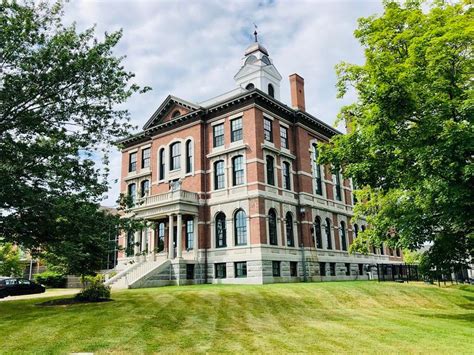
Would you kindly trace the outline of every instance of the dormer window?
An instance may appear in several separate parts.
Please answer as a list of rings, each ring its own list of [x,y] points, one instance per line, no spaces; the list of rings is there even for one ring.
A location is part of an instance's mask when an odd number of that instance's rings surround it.
[[[274,88],[272,84],[268,84],[268,95],[272,97],[273,99],[274,97]]]
[[[253,83],[249,83],[245,88],[247,90],[251,90],[255,88],[254,84]]]

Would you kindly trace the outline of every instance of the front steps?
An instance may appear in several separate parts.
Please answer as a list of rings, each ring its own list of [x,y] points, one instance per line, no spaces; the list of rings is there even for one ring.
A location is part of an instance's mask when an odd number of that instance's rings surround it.
[[[105,285],[110,286],[114,290],[119,289],[152,287],[174,285],[181,285],[203,283],[204,271],[204,265],[198,263],[194,260],[189,260],[176,258],[171,260],[169,259],[161,258],[158,260],[149,260],[137,261],[111,278],[105,281]],[[192,275],[188,275],[188,266],[192,268]]]
[[[164,259],[166,260],[150,261],[143,261],[133,264],[113,277],[105,281],[105,285],[109,286],[113,289],[118,289],[135,288],[146,287],[144,284],[147,278],[154,275],[158,275],[170,268],[171,263],[170,260]]]

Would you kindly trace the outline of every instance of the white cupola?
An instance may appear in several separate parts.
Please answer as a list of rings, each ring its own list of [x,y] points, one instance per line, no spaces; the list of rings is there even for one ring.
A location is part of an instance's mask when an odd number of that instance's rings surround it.
[[[273,62],[269,57],[268,52],[257,40],[257,34],[255,31],[255,42],[253,43],[246,49],[244,58],[242,60],[242,66],[234,78],[238,86],[248,90],[256,88],[268,94],[278,100],[280,100],[280,82],[282,77],[273,64]]]

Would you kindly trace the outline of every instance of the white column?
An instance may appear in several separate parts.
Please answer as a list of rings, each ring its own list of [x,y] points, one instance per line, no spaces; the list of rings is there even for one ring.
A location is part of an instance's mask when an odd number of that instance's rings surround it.
[[[149,251],[154,257],[156,248],[155,244],[156,236],[156,223],[154,222],[152,222],[151,226],[149,229]]]
[[[138,254],[140,251],[140,244],[139,246],[140,241],[140,237],[141,231],[136,231],[134,237],[134,243],[135,241],[134,250],[134,255]]]
[[[174,215],[169,215],[168,237],[168,257],[169,259],[173,259],[174,258],[174,254],[173,235]]]
[[[180,212],[177,216],[177,256],[178,258],[182,258],[182,215]]]
[[[195,216],[193,221],[194,239],[193,245],[194,257],[196,260],[198,257],[198,236],[199,238],[198,229],[199,225],[198,224],[198,216]]]
[[[144,252],[146,249],[147,239],[146,241],[147,235],[147,227],[145,227],[141,232],[141,252]]]

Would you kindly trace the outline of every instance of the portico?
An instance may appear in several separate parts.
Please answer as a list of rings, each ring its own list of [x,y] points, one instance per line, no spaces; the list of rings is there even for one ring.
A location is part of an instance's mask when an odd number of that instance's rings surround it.
[[[137,260],[141,258],[147,260],[170,259],[182,259],[193,260],[197,259],[198,241],[198,209],[199,199],[198,194],[183,190],[178,185],[176,189],[162,194],[147,196],[137,201],[134,207],[127,211],[127,215],[147,221],[146,227],[134,233],[134,237],[126,240],[125,247],[128,252],[125,260]],[[133,249],[130,247],[133,242]]]

